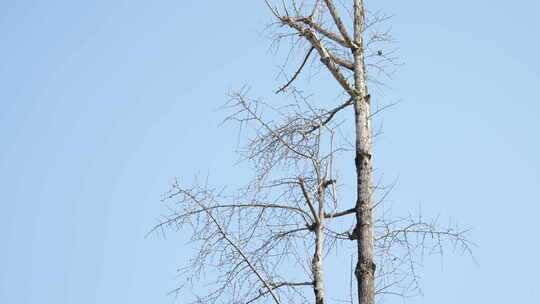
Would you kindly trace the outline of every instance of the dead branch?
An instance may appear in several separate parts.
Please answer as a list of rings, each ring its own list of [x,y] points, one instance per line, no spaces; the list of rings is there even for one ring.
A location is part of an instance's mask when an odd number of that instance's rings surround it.
[[[332,0],[326,0],[324,1],[329,11],[336,26],[341,34],[343,38],[346,42],[348,46],[353,47],[353,44],[349,35],[338,13],[334,5]]]
[[[324,217],[327,218],[334,218],[344,216],[350,214],[352,214],[356,212],[355,208],[353,208],[339,212],[327,214],[325,213]]]
[[[306,203],[309,207],[310,211],[312,212],[313,218],[315,223],[320,223],[319,218],[308,193],[305,186],[304,180],[301,178],[299,178],[299,184],[301,188],[303,195],[306,201]]]
[[[288,286],[313,286],[313,282],[279,282],[281,283],[277,283],[271,284],[272,288],[273,289],[277,289],[281,287]],[[270,292],[268,291],[259,290],[259,295],[254,298],[253,298],[246,302],[246,304],[248,304],[254,302],[260,298],[268,294]]]
[[[314,49],[314,47],[311,47],[305,57],[302,63],[291,79],[283,86],[274,93],[277,94],[285,90],[296,78],[300,73],[308,60],[311,54]]]
[[[319,124],[312,127],[308,132],[310,133],[328,124],[337,113],[348,106],[353,104],[353,100],[349,99],[348,101],[337,107],[327,112],[327,118]]]

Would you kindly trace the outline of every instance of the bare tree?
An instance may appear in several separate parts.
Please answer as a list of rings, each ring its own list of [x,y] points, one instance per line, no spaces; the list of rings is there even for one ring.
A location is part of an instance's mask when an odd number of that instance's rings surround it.
[[[191,228],[191,239],[198,247],[197,253],[182,271],[187,277],[208,282],[206,274],[215,270],[215,275],[204,295],[194,297],[193,303],[312,303],[308,294],[312,292],[316,304],[330,303],[330,299],[326,290],[324,262],[341,242],[355,242],[354,269],[357,285],[350,293],[349,303],[374,304],[376,296],[393,295],[408,296],[418,291],[416,266],[423,253],[441,252],[446,241],[469,253],[469,244],[462,231],[454,227],[441,228],[436,221],[426,221],[421,216],[412,214],[397,218],[389,217],[381,203],[392,188],[373,183],[373,144],[372,117],[383,108],[373,109],[367,83],[380,84],[377,76],[386,74],[395,61],[392,50],[386,51],[379,47],[381,42],[390,42],[389,32],[376,29],[376,25],[388,19],[384,14],[367,12],[361,0],[341,1],[337,7],[333,0],[320,1],[284,0],[272,2],[263,0],[276,20],[275,42],[290,37],[291,49],[304,51],[299,67],[275,93],[286,93],[290,101],[286,105],[280,106],[249,98],[247,89],[231,94],[226,107],[231,112],[225,121],[236,122],[247,132],[246,143],[240,151],[242,159],[253,163],[254,177],[246,186],[231,193],[197,181],[190,187],[175,182],[165,197],[176,202],[170,213],[162,218],[153,230]],[[343,92],[340,104],[329,106],[314,102],[294,85],[312,57],[318,58],[322,67],[329,72]],[[353,153],[356,172],[356,203],[348,204],[339,198],[346,181],[340,180],[336,164],[338,158],[350,158]],[[354,144],[350,144],[341,129],[343,124],[337,117],[350,108],[354,108]],[[374,190],[380,190],[379,200],[375,201]],[[343,265],[345,272],[351,266]]]

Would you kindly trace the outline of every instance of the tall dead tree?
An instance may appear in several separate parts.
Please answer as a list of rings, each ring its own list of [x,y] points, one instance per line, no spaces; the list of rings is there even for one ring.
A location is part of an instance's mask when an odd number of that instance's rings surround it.
[[[337,243],[355,241],[357,249],[354,253],[357,300],[349,299],[350,303],[373,304],[377,295],[394,294],[403,295],[412,290],[417,290],[416,255],[427,249],[441,251],[446,240],[468,252],[470,246],[462,231],[452,228],[440,228],[435,221],[426,221],[420,216],[411,215],[391,220],[383,213],[374,217],[380,202],[374,202],[374,190],[382,188],[373,183],[372,117],[379,109],[373,109],[367,81],[376,82],[369,69],[376,73],[385,72],[385,65],[394,62],[391,53],[378,49],[377,43],[388,41],[389,33],[370,29],[387,18],[383,15],[369,13],[361,0],[349,0],[337,8],[333,0],[283,0],[274,2],[263,0],[277,21],[276,39],[292,38],[292,47],[305,51],[299,67],[276,93],[286,93],[292,101],[282,106],[248,98],[247,89],[232,94],[227,107],[232,112],[225,120],[238,122],[248,133],[247,142],[240,152],[242,157],[253,164],[254,177],[246,186],[230,194],[197,182],[191,188],[175,182],[165,199],[176,199],[176,206],[153,229],[191,227],[191,240],[199,246],[194,257],[183,270],[190,280],[204,280],[210,270],[215,268],[215,279],[203,296],[194,296],[193,303],[312,303],[305,291],[312,289],[315,304],[329,303],[325,283],[326,273],[323,263]],[[331,106],[315,102],[296,88],[294,83],[300,76],[307,63],[316,57],[344,92],[341,103]],[[356,201],[353,205],[339,200],[342,185],[350,181],[340,181],[336,161],[337,157],[350,157],[356,168]],[[336,118],[353,108],[355,137],[352,149],[337,138],[342,124]],[[352,224],[349,230],[339,231],[343,222]],[[351,266],[342,265],[344,271]],[[355,220],[347,222],[349,216]]]

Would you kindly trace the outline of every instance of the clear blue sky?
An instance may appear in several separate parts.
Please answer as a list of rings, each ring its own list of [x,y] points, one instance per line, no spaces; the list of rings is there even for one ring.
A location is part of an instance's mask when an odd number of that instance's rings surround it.
[[[281,59],[267,52],[269,44],[261,32],[271,18],[261,1],[0,1],[0,303],[13,304],[55,303],[172,303],[174,298],[165,294],[176,285],[175,269],[191,254],[184,245],[185,233],[170,234],[168,238],[144,237],[164,209],[159,199],[175,176],[189,179],[196,173],[209,173],[213,180],[243,181],[243,170],[232,167],[237,136],[233,126],[217,127],[225,113],[215,110],[226,101],[226,93],[249,83],[257,94],[270,96]],[[395,15],[392,23],[403,65],[382,95],[390,102],[400,98],[403,102],[384,114],[385,135],[378,143],[377,167],[390,179],[400,178],[391,200],[405,208],[421,205],[424,211],[473,229],[471,236],[478,245],[475,252],[479,266],[466,257],[447,255],[442,265],[438,259],[428,259],[422,271],[424,297],[410,299],[409,303],[530,303],[539,297],[537,276],[540,271],[538,236],[540,173],[540,99],[537,94],[540,83],[540,37],[539,4],[535,1],[371,1]]]

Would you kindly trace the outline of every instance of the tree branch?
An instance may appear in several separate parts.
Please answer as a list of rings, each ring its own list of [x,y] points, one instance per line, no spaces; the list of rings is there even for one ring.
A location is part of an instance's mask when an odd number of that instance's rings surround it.
[[[329,55],[333,61],[334,61],[339,65],[352,71],[354,71],[354,67],[353,63],[336,55],[329,52]]]
[[[340,111],[348,106],[353,104],[353,99],[349,99],[348,101],[341,105],[333,109],[326,113],[326,114],[330,114],[329,115],[321,124],[311,127],[313,128],[308,131],[308,133],[310,133],[324,126],[331,121],[334,116]]]
[[[275,139],[283,144],[287,149],[301,157],[308,159],[312,159],[312,156],[306,154],[301,152],[294,148],[291,144],[287,142],[272,128],[260,117],[254,112],[241,94],[236,93],[232,95],[242,106],[252,117],[252,119],[257,120]]]
[[[206,213],[214,223],[216,227],[225,240],[240,254],[242,258],[257,277],[266,288],[271,295],[274,300],[276,304],[281,304],[281,302],[277,296],[274,292],[272,287],[270,285],[262,276],[249,259],[243,251],[235,242],[230,239],[217,220],[212,214],[210,210],[208,209],[198,200],[195,197],[191,196],[191,199],[199,205]]]
[[[306,188],[305,185],[304,181],[302,178],[298,178],[301,189],[304,197],[313,215],[315,224],[316,223],[319,223],[319,218],[313,204],[312,203]]]
[[[330,53],[311,29],[305,27],[291,18],[287,17],[281,17],[280,20],[282,23],[287,25],[297,30],[300,36],[304,36],[311,44],[312,46],[316,48],[321,58],[321,62],[326,66],[334,77],[347,93],[352,97],[357,96],[356,90],[354,88],[348,81],[346,77],[341,73],[339,69],[336,65]]]
[[[292,211],[308,218],[311,218],[309,214],[302,209],[290,206],[275,204],[228,204],[224,205],[218,205],[205,208],[209,210],[221,208],[270,208],[291,210]],[[167,219],[166,221],[162,222],[155,226],[150,232],[151,233],[159,228],[178,221],[182,218],[205,212],[205,209],[199,209],[191,211],[180,214],[175,214],[175,216]],[[182,191],[183,194],[188,192]]]
[[[350,208],[352,209],[345,210],[340,212],[328,214],[326,212],[324,216],[326,218],[332,218],[339,217],[354,213],[356,212],[355,208]]]
[[[445,235],[454,238],[458,240],[465,241],[465,240],[459,232],[444,231],[435,231],[427,229],[428,230],[418,229],[399,229],[395,230],[389,231],[388,232],[384,234],[374,238],[375,241],[378,241],[388,237],[394,237],[399,234],[402,233],[404,234],[409,233],[416,233],[437,236]]]
[[[285,90],[296,78],[300,73],[304,66],[307,62],[311,54],[314,49],[313,45],[309,50],[303,61],[301,65],[296,72],[292,78],[282,87],[275,92],[275,94],[277,94]]]
[[[279,283],[271,284],[272,288],[272,290],[277,289],[281,287],[288,286],[312,286],[314,282],[281,282]],[[266,291],[259,290],[259,294],[257,297],[253,298],[246,302],[246,304],[252,303],[253,302],[260,298],[269,293],[270,292]]]
[[[311,18],[301,18],[297,20],[309,26],[319,33],[333,41],[344,47],[349,48],[350,46],[345,40],[341,39],[338,35],[327,30],[323,28],[318,24],[314,22]]]
[[[349,46],[349,47],[353,46],[353,45],[344,25],[341,20],[334,5],[332,0],[325,0],[325,3],[333,19],[336,26],[343,37],[345,41]]]

